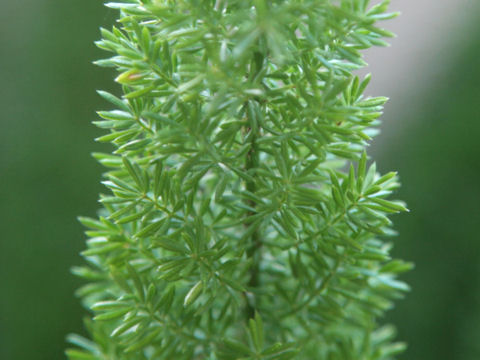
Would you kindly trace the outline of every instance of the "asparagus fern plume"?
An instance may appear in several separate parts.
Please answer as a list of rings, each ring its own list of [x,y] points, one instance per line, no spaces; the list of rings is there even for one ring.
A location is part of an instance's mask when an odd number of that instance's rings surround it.
[[[97,64],[115,68],[119,73],[116,81],[123,87],[121,98],[100,90],[99,94],[115,106],[114,110],[102,111],[96,125],[109,132],[96,140],[114,144],[113,154],[94,154],[98,161],[109,169],[103,182],[109,191],[99,199],[103,206],[98,219],[80,218],[88,229],[88,249],[82,253],[88,264],[73,271],[90,281],[77,292],[95,316],[87,322],[93,341],[72,334],[68,339],[79,347],[66,350],[70,360],[136,359],[392,359],[404,346],[392,341],[393,329],[379,326],[378,320],[408,286],[395,279],[397,274],[410,268],[410,264],[389,258],[390,244],[384,240],[393,233],[388,215],[405,210],[403,203],[385,199],[398,186],[395,172],[380,176],[373,164],[368,167],[365,149],[377,123],[386,97],[367,98],[362,96],[370,77],[360,79],[351,73],[365,65],[359,50],[386,43],[381,39],[392,34],[376,26],[376,21],[395,16],[386,12],[388,0],[371,7],[368,0],[127,0],[106,5],[120,11],[119,25],[110,31],[102,29],[103,39],[96,44],[115,55]]]

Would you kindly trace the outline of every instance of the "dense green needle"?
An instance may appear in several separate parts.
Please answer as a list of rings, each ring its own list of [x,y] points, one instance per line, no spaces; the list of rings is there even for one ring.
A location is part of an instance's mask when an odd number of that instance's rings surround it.
[[[103,28],[98,46],[114,54],[97,64],[116,68],[122,96],[98,91],[114,108],[100,113],[96,125],[109,131],[97,141],[113,143],[113,153],[94,155],[108,170],[102,180],[108,191],[99,197],[102,204],[98,219],[79,218],[88,229],[87,249],[82,253],[88,265],[73,270],[89,282],[77,292],[94,316],[87,324],[92,340],[69,336],[76,349],[66,350],[70,360],[139,359],[315,359],[328,360],[393,359],[405,345],[393,342],[394,332],[390,326],[380,326],[378,320],[409,287],[395,278],[412,265],[389,257],[390,214],[406,210],[403,203],[386,199],[398,185],[395,173],[377,174],[375,164],[368,166],[365,151],[387,98],[364,98],[363,93],[371,77],[360,79],[351,73],[365,65],[359,50],[386,43],[381,39],[392,34],[376,26],[376,21],[395,16],[386,12],[388,0],[370,8],[367,0],[127,0],[105,5],[120,11],[119,24],[110,31]]]

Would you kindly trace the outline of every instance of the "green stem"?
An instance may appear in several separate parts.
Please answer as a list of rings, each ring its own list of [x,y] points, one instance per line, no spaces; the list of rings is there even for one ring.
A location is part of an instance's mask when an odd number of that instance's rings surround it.
[[[247,248],[247,258],[252,260],[252,265],[250,269],[250,278],[247,285],[249,290],[254,290],[260,286],[260,264],[262,259],[261,254],[262,243],[259,228],[257,228],[250,237],[250,241]],[[259,154],[257,146],[258,133],[252,133],[250,140],[250,149],[247,155],[245,170],[248,172],[259,167]],[[261,52],[256,52],[251,63],[249,79],[251,83],[258,81],[257,76],[262,70],[265,57]],[[258,298],[255,298],[255,292],[250,300],[247,296],[246,303],[246,315],[247,319],[253,318],[255,314],[255,310],[258,306]],[[246,181],[246,190],[253,194],[257,192],[255,181]],[[255,119],[248,118],[250,125],[247,129],[247,133],[254,131],[259,126],[252,126]],[[252,209],[256,209],[256,203],[250,199],[247,203]],[[247,213],[247,218],[257,214],[256,210],[252,210]],[[245,110],[248,117],[248,103],[245,103]],[[246,226],[252,226],[247,221]]]
[[[250,278],[247,285],[249,289],[254,289],[258,287],[260,283],[259,279],[261,256],[261,250],[262,244],[259,229],[256,229],[251,235],[247,250],[247,258],[252,259],[252,263],[250,271]],[[255,169],[258,165],[259,162],[258,153],[256,146],[256,135],[253,135],[251,139],[251,147],[247,155],[246,166],[247,173],[251,169]],[[258,300],[254,295],[253,299],[247,299],[246,315],[248,320],[254,317],[256,305]],[[256,189],[256,185],[254,181],[248,181],[246,184],[246,190],[255,195]],[[249,199],[248,204],[251,208],[255,208],[256,206],[255,202]],[[256,211],[249,211],[246,217],[250,217],[256,214]],[[246,226],[252,225],[247,223]]]

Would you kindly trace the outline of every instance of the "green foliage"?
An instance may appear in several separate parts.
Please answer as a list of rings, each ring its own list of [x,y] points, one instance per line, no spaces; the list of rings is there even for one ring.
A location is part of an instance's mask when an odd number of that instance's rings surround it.
[[[365,98],[362,94],[369,81],[352,75],[352,71],[365,65],[358,50],[385,43],[381,38],[391,34],[375,25],[375,21],[395,16],[386,12],[388,0],[370,8],[366,0],[234,0],[130,1],[106,4],[120,11],[119,27],[102,31],[103,39],[96,44],[115,55],[97,64],[118,69],[117,82],[122,85],[123,97],[99,91],[116,109],[98,112],[102,120],[94,123],[110,132],[96,140],[114,144],[113,154],[94,154],[98,161],[109,169],[103,183],[110,191],[99,199],[103,206],[98,219],[80,218],[88,229],[88,249],[82,253],[89,265],[73,271],[90,282],[77,292],[95,315],[87,324],[94,342],[73,335],[69,340],[79,347],[66,351],[70,359],[392,359],[405,345],[391,342],[394,332],[391,327],[379,327],[377,320],[408,287],[396,279],[397,274],[410,269],[411,264],[389,259],[390,244],[381,239],[394,234],[388,215],[406,210],[402,203],[385,199],[398,185],[395,172],[380,176],[373,164],[368,166],[365,148],[373,133],[386,98]]]

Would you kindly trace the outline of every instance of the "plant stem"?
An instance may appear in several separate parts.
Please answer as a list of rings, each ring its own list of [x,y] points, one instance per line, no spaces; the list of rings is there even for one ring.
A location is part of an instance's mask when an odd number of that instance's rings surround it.
[[[247,258],[252,260],[252,264],[250,270],[250,278],[247,285],[249,290],[253,290],[259,287],[260,283],[260,263],[262,260],[261,247],[262,249],[262,242],[260,234],[259,225],[250,237],[250,241],[247,248]],[[250,140],[250,149],[247,154],[247,158],[245,164],[245,171],[249,172],[249,170],[258,168],[259,162],[259,155],[257,147],[257,141],[258,133],[253,132],[258,128],[258,123],[256,127],[252,126],[254,119],[248,119],[250,124],[246,133],[252,132]],[[250,65],[250,72],[249,79],[251,83],[258,82],[257,75],[262,71],[265,58],[263,53],[256,51]],[[259,299],[253,294],[253,299],[246,299],[246,314],[247,320],[252,319],[255,315],[255,311],[258,306]],[[257,192],[255,181],[247,181],[246,186],[246,190],[253,194]],[[247,203],[252,209],[256,209],[256,203],[250,199]],[[247,213],[247,218],[257,214],[256,210],[252,210]],[[245,110],[248,118],[248,103],[245,103]],[[247,220],[246,226],[253,226]]]
[[[248,282],[248,289],[254,289],[259,286],[259,277],[261,257],[261,250],[262,244],[258,227],[252,234],[247,249],[247,258],[252,259],[252,263],[250,271],[250,278]],[[256,137],[254,134],[251,141],[251,148],[247,154],[246,171],[256,168],[258,165],[258,153],[256,147]],[[254,317],[256,307],[258,299],[254,295],[253,301],[249,301],[247,297],[247,303],[246,314],[248,320]],[[254,194],[256,191],[256,187],[255,182],[249,181],[246,185],[246,190]],[[248,205],[254,209],[256,205],[255,202],[249,199]],[[249,217],[255,215],[256,211],[249,211],[246,216]],[[248,227],[251,224],[247,224]]]
[[[250,278],[247,285],[249,290],[252,290],[259,287],[260,283],[260,265],[262,257],[261,252],[262,242],[259,227],[259,225],[252,234],[247,249],[247,258],[252,260],[252,264],[250,270]],[[250,143],[251,147],[247,154],[245,170],[249,173],[249,170],[257,168],[259,164],[259,155],[256,142],[258,135],[257,133],[252,133]],[[251,64],[251,80],[255,79],[256,75],[260,73],[262,69],[265,56],[257,51]],[[246,314],[247,320],[254,317],[256,308],[258,307],[258,299],[253,293],[253,299],[246,299]],[[255,181],[246,181],[246,190],[253,194],[257,191]],[[252,209],[256,209],[256,204],[252,199],[247,202]],[[252,210],[247,213],[247,218],[256,215],[256,211]],[[250,132],[254,131],[254,127],[250,126],[249,127],[246,132]],[[255,119],[249,119],[249,120],[250,125]],[[246,226],[254,226],[247,222]]]

